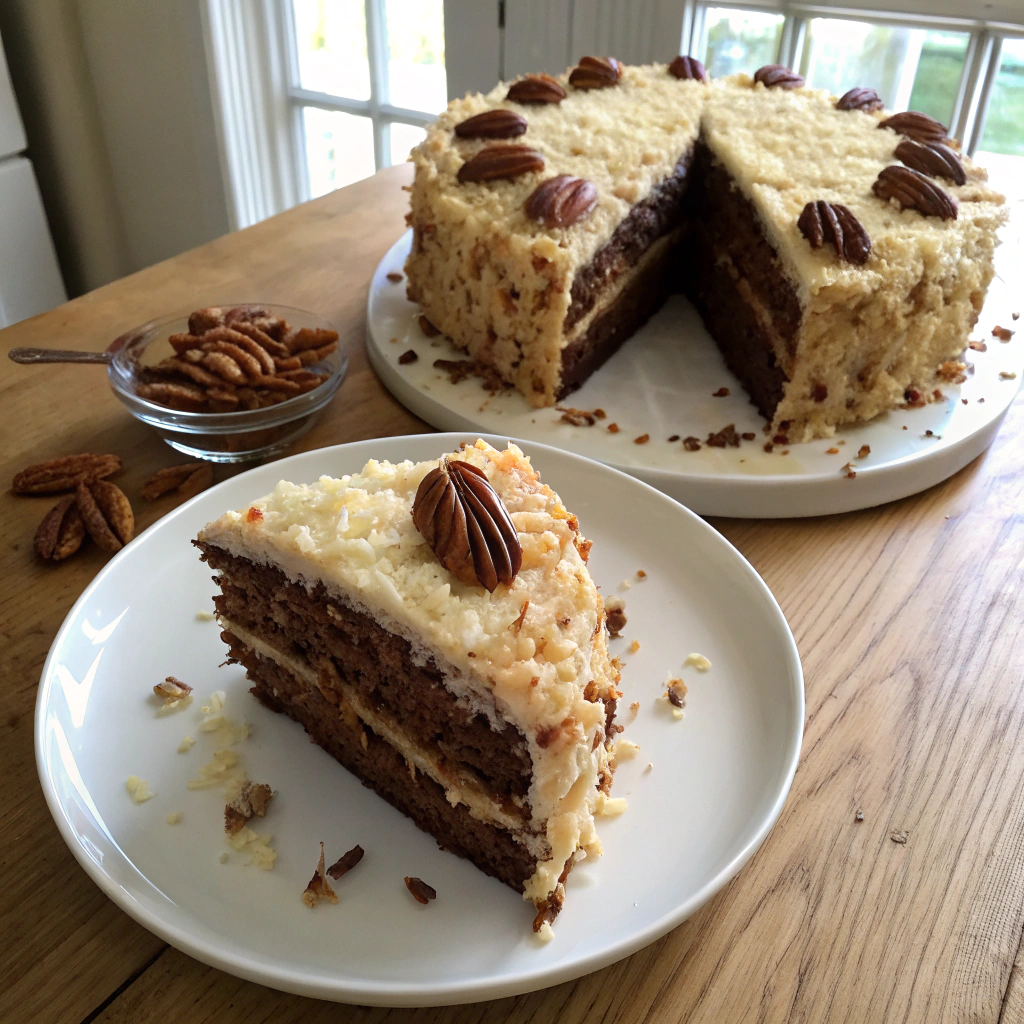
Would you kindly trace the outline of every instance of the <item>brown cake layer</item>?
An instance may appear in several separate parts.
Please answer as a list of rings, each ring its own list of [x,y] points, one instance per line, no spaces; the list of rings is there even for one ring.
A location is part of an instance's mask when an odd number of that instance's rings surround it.
[[[287,715],[302,725],[313,740],[362,781],[437,840],[441,848],[470,860],[481,870],[521,892],[535,870],[536,858],[523,846],[515,841],[509,831],[471,817],[463,806],[451,806],[441,785],[418,772],[412,774],[402,754],[364,725],[350,721],[316,688],[308,686],[274,661],[260,656],[227,631],[221,635],[230,648],[230,656],[245,667],[249,678],[255,684],[251,692],[270,709]],[[324,814],[337,813],[336,809],[324,808]]]
[[[736,375],[763,416],[772,419],[787,380],[767,330],[744,295],[747,291],[770,316],[772,329],[792,354],[802,316],[796,291],[784,273],[775,250],[763,234],[754,207],[734,185],[726,170],[713,161],[707,148],[700,144],[695,155],[688,206],[693,212],[691,241],[681,265],[683,289],[701,314],[707,328],[718,345],[730,370]]]
[[[593,320],[586,333],[566,346],[562,353],[562,382],[557,396],[559,400],[578,388],[597,369],[618,350],[621,345],[659,309],[674,288],[677,272],[675,268],[677,245],[672,242],[658,258],[651,260],[641,273],[625,287],[612,304]]]
[[[706,326],[722,353],[727,366],[743,385],[751,399],[765,418],[771,420],[782,395],[787,378],[776,362],[771,344],[754,312],[740,297],[730,271],[736,273],[731,264],[717,265],[710,259],[697,261],[689,278],[689,296],[700,313]]]
[[[532,764],[523,735],[510,723],[495,731],[484,715],[459,705],[443,681],[444,675],[429,657],[416,655],[408,641],[388,631],[369,616],[344,605],[319,583],[310,588],[292,582],[275,567],[258,565],[207,544],[197,543],[207,563],[226,574],[216,578],[223,591],[215,600],[218,612],[273,648],[309,663],[318,674],[321,686],[337,689],[341,700],[347,687],[384,720],[394,723],[453,771],[476,779],[501,802],[507,813],[526,818],[530,811],[525,801],[532,777]]]
[[[648,196],[634,206],[609,240],[575,276],[570,295],[570,306],[566,316],[564,328],[567,334],[592,309],[602,293],[613,285],[619,276],[633,267],[656,240],[679,226],[683,216],[689,169],[694,156],[692,149],[680,157],[672,175],[653,188]]]

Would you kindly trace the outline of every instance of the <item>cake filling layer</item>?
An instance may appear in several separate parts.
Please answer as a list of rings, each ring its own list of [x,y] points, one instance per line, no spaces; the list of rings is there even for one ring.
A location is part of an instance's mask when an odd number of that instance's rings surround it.
[[[674,287],[676,273],[673,263],[681,234],[681,228],[671,234],[657,239],[641,256],[638,265],[619,276],[613,288],[607,289],[582,332],[568,343],[562,351],[561,387],[557,395],[560,400],[580,386],[589,376],[615,353],[624,341],[628,338],[659,309]]]
[[[499,798],[478,778],[469,775],[464,767],[453,766],[436,747],[430,748],[416,740],[389,717],[375,711],[362,701],[358,693],[345,684],[335,664],[329,659],[314,657],[313,663],[291,656],[273,647],[229,619],[219,617],[226,632],[261,658],[275,663],[308,688],[319,691],[353,730],[362,725],[387,742],[403,757],[414,783],[418,772],[430,778],[444,789],[448,802],[454,806],[462,803],[474,817],[508,830],[514,838],[535,853],[543,852],[545,845],[542,838],[526,830],[528,817],[520,807]]]
[[[440,847],[472,861],[479,869],[522,892],[536,869],[536,857],[507,830],[473,817],[450,803],[443,787],[422,773],[413,783],[405,757],[380,736],[359,723],[350,724],[318,689],[305,684],[276,662],[261,656],[229,633],[225,634],[231,657],[243,665],[254,684],[252,693],[271,710],[284,713],[302,725],[313,740],[368,786],[438,840]]]
[[[692,146],[679,160],[672,174],[655,186],[644,200],[635,204],[609,240],[575,276],[570,295],[570,306],[566,316],[564,329],[567,336],[571,336],[572,330],[586,315],[621,274],[636,266],[641,257],[657,239],[678,227],[683,217],[689,170],[693,157]]]
[[[446,778],[475,780],[479,790],[491,793],[510,821],[528,816],[527,796],[533,769],[523,736],[508,722],[496,731],[485,717],[445,687],[445,676],[434,662],[415,658],[408,641],[386,630],[374,619],[331,598],[320,583],[312,590],[291,581],[276,567],[255,565],[211,546],[203,547],[210,565],[222,571],[222,592],[215,600],[220,616],[292,661],[308,664],[315,678],[324,675],[323,685],[344,687],[350,701],[368,709],[378,720],[392,723],[396,732],[421,737]]]

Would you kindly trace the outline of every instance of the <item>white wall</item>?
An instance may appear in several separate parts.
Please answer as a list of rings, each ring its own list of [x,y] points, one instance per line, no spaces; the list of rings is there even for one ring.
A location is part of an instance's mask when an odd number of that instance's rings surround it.
[[[0,0],[0,26],[36,172],[68,291],[75,295],[209,240],[229,230],[203,47],[199,0]]]

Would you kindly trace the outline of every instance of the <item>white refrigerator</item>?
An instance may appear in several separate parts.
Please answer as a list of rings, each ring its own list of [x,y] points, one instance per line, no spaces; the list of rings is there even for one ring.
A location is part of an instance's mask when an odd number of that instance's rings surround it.
[[[0,43],[0,328],[40,313],[66,300],[66,295],[31,162],[23,155],[27,142],[15,99],[3,50]]]

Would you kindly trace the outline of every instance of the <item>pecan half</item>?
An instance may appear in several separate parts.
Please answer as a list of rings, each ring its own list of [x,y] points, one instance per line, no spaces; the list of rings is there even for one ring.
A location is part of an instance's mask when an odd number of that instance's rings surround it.
[[[769,64],[761,67],[754,74],[754,81],[762,83],[766,88],[779,88],[790,89],[800,87],[806,83],[803,76],[782,65],[776,64]]]
[[[813,249],[820,249],[826,241],[833,245],[839,258],[854,265],[866,263],[871,251],[871,242],[867,233],[854,214],[844,205],[820,200],[806,204],[798,220],[798,227]]]
[[[668,72],[679,80],[696,80],[704,82],[709,81],[709,77],[703,63],[694,57],[679,55],[668,65]]]
[[[500,582],[510,586],[522,565],[522,549],[517,532],[503,503],[482,470],[467,462],[446,457],[421,482],[414,500],[412,513],[414,525],[425,538],[443,566],[464,584],[471,586],[481,585],[492,593]]]
[[[128,497],[114,484],[104,480],[78,483],[75,500],[87,531],[100,548],[110,553],[117,552],[132,539],[134,528],[134,517]]]
[[[570,74],[568,83],[578,89],[587,90],[605,88],[613,86],[619,82],[621,75],[621,64],[613,57],[602,57],[584,56]]]
[[[405,876],[404,881],[409,891],[418,902],[425,905],[436,898],[436,891],[429,885],[416,877]]]
[[[514,145],[492,146],[481,150],[462,165],[457,176],[459,183],[480,182],[506,178],[513,178],[526,173],[543,170],[545,165],[542,155],[530,146],[519,144]]]
[[[47,513],[36,532],[34,539],[34,548],[37,555],[44,560],[60,561],[74,553],[80,548],[85,536],[85,526],[75,503],[75,495],[71,494],[64,497]]]
[[[905,137],[896,148],[895,156],[907,166],[931,177],[940,177],[949,179],[957,185],[966,184],[966,173],[958,155],[953,149],[940,142],[921,142]]]
[[[364,856],[364,852],[361,846],[357,845],[341,856],[331,867],[327,868],[327,874],[336,880],[340,879],[343,875],[347,873],[359,863]]]
[[[314,908],[319,899],[325,899],[335,904],[339,901],[326,877],[325,869],[324,845],[321,841],[319,861],[315,872],[302,895],[302,900],[308,907]]]
[[[15,494],[53,494],[74,490],[81,480],[94,480],[103,479],[117,472],[122,466],[121,459],[114,455],[96,455],[84,453],[54,459],[27,467],[13,478],[12,489]]]
[[[929,178],[919,172],[908,167],[893,164],[883,168],[873,185],[873,192],[884,200],[895,200],[901,209],[913,208],[926,216],[937,216],[944,220],[957,218],[958,210],[956,200],[940,188]]]
[[[559,104],[567,95],[566,89],[554,78],[546,74],[530,74],[519,79],[510,86],[506,99],[523,104]]]
[[[282,339],[290,355],[296,355],[309,350],[320,349],[326,346],[334,344],[338,341],[338,332],[322,328],[299,328],[290,332]]]
[[[135,394],[144,399],[180,411],[204,411],[207,407],[207,396],[203,388],[191,383],[176,381],[159,381],[151,383],[144,383],[137,386]]]
[[[172,491],[178,491],[181,497],[190,497],[210,486],[213,481],[213,467],[208,463],[189,463],[166,467],[157,471],[146,480],[141,489],[141,496],[148,501],[152,501]]]
[[[589,180],[568,175],[559,175],[542,182],[526,201],[525,207],[527,216],[542,223],[547,227],[567,227],[580,221],[591,214],[597,203],[597,189]]]
[[[945,142],[947,138],[947,128],[941,122],[922,112],[914,111],[905,111],[891,116],[880,122],[878,127],[891,129],[904,136],[919,142]]]
[[[865,87],[856,87],[849,90],[835,102],[836,109],[845,111],[856,110],[871,112],[879,110],[883,107],[883,103],[879,95],[874,89]]]
[[[510,110],[498,108],[480,113],[457,124],[454,129],[455,135],[461,138],[514,138],[527,132],[527,121],[522,115]]]
[[[207,307],[193,312],[188,319],[188,328],[191,335],[198,336],[215,327],[225,325],[225,310],[220,307]]]

